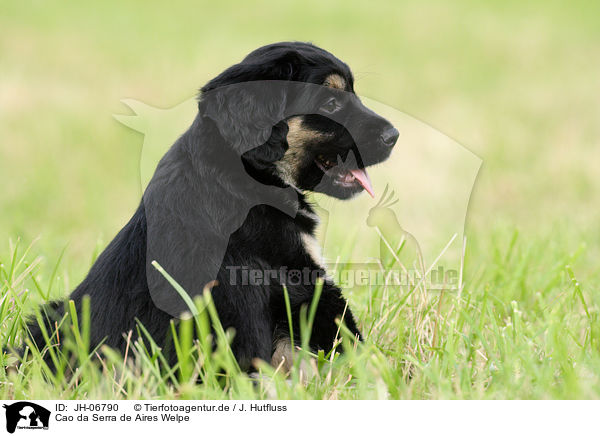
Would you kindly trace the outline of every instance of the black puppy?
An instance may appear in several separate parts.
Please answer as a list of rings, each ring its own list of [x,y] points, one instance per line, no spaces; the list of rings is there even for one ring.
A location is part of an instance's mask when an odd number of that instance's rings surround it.
[[[213,299],[223,327],[235,329],[232,350],[242,369],[250,369],[255,358],[276,363],[289,351],[289,333],[283,286],[288,286],[295,335],[299,334],[300,309],[313,300],[316,277],[325,279],[310,340],[311,349],[331,350],[338,330],[335,319],[341,319],[359,339],[360,333],[340,289],[326,276],[313,237],[319,220],[302,193],[313,190],[346,200],[364,189],[373,194],[365,167],[387,159],[399,135],[391,124],[362,105],[353,90],[353,77],[348,66],[329,53],[309,43],[275,43],[258,49],[201,88],[198,114],[189,130],[184,133],[161,160],[136,213],[98,258],[85,279],[70,296],[79,311],[85,294],[91,297],[91,346],[103,342],[122,351],[125,345],[124,334],[141,322],[158,344],[168,348],[169,323],[186,309],[182,299],[151,263],[154,259],[191,295],[197,295],[210,283]],[[47,329],[52,332],[55,318],[60,316],[62,304],[54,303],[47,306]],[[38,324],[29,324],[33,342],[41,348],[46,344]],[[304,272],[298,281],[297,272]]]

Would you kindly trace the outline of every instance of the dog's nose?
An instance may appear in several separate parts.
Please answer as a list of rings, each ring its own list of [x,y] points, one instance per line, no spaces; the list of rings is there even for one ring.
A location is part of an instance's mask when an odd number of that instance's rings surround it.
[[[380,135],[380,139],[383,144],[387,147],[391,147],[394,146],[399,136],[399,133],[397,129],[392,126],[387,129]]]

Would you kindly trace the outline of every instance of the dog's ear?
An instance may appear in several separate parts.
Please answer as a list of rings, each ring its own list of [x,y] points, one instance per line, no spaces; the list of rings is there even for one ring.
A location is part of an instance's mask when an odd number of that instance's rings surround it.
[[[201,90],[199,109],[201,117],[212,119],[223,137],[241,154],[266,142],[271,135],[272,127],[284,119],[287,98],[286,83],[296,78],[300,64],[303,62],[303,57],[297,51],[291,51],[271,59],[257,59],[240,63],[229,68],[205,85]]]

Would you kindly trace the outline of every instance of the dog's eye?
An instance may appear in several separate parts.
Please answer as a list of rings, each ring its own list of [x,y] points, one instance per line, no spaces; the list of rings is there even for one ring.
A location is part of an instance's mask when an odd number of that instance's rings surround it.
[[[321,106],[321,110],[322,110],[327,113],[331,113],[330,114],[335,112],[341,108],[341,105],[337,102],[335,98],[330,98],[325,104]]]

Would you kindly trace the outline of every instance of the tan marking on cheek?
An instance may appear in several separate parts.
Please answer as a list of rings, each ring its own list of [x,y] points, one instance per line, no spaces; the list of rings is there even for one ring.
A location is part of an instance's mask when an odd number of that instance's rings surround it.
[[[300,167],[305,160],[308,152],[307,145],[311,143],[317,142],[327,137],[329,135],[304,127],[302,121],[302,116],[296,116],[287,120],[288,128],[288,133],[286,138],[288,143],[288,149],[281,160],[275,163],[280,176],[285,182],[293,186],[298,185],[297,177]]]
[[[296,116],[291,118],[287,121],[288,125],[288,133],[286,138],[289,146],[288,151],[293,150],[291,151],[305,150],[307,144],[313,143],[326,138],[330,135],[303,126],[303,116]]]
[[[346,86],[346,82],[344,78],[338,74],[330,74],[325,80],[323,84],[325,86],[332,88],[341,90],[345,90]]]

